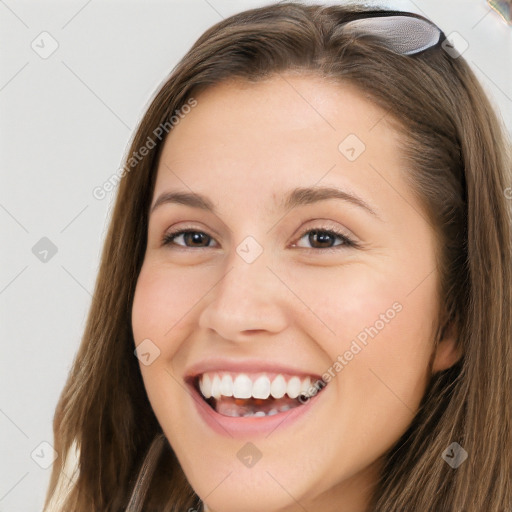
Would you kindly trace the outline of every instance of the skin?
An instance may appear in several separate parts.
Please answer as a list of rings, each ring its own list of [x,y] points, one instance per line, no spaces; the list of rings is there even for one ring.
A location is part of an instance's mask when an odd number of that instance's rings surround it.
[[[191,485],[212,512],[298,512],[362,512],[367,510],[369,494],[382,468],[382,457],[407,429],[424,393],[430,373],[449,367],[456,361],[455,336],[449,329],[434,351],[434,334],[439,310],[434,231],[404,178],[405,169],[396,146],[400,137],[387,122],[383,112],[353,88],[308,75],[281,75],[253,85],[234,80],[209,88],[196,97],[198,104],[169,134],[160,159],[153,200],[166,190],[195,191],[208,196],[219,212],[215,214],[180,204],[163,204],[150,215],[147,249],[135,292],[131,322],[136,345],[149,337],[161,352],[151,365],[140,365],[150,403]],[[182,379],[189,366],[217,355],[241,359],[262,358],[323,375],[366,327],[372,326],[396,302],[403,308],[329,382],[308,418],[288,425],[286,421],[271,434],[242,439],[216,433],[201,420]],[[357,195],[372,207],[378,217],[347,201],[331,199],[285,211],[276,205],[290,188],[331,185]],[[358,248],[343,245],[338,237],[330,238],[331,251],[306,233],[313,229],[339,229],[358,243]],[[337,148],[348,134],[356,134],[367,148],[355,161],[349,161]],[[175,229],[184,227],[210,235],[196,243],[178,236],[174,245],[162,246],[161,237]],[[250,265],[235,250],[248,235],[255,238],[264,252]],[[249,440],[262,452],[262,459],[250,469],[242,465],[235,454]]]

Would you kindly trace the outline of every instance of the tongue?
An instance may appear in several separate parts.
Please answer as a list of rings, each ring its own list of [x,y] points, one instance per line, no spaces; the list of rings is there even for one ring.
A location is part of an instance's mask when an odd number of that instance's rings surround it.
[[[292,399],[286,396],[278,400],[272,397],[265,399],[256,399],[252,398],[246,399],[238,399],[231,397],[222,397],[214,401],[213,408],[220,414],[228,416],[239,416],[252,415],[260,411],[266,415],[270,412],[276,413],[296,407],[302,404],[296,399]]]

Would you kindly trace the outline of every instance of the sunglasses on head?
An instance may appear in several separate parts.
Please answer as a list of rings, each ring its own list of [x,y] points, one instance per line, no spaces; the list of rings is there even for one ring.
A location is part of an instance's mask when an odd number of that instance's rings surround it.
[[[344,23],[342,27],[343,32],[353,33],[355,35],[370,35],[378,37],[386,47],[398,54],[407,55],[416,54],[436,46],[442,42],[446,37],[442,30],[433,23],[415,14],[397,11],[369,11],[361,13],[361,17]]]

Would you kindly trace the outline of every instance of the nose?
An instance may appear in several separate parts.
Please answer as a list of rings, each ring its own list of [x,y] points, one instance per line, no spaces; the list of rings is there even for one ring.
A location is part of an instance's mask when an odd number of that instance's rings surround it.
[[[235,341],[250,341],[256,333],[275,334],[285,329],[287,323],[285,302],[291,294],[283,283],[270,268],[264,251],[255,261],[248,263],[235,252],[229,260],[220,279],[207,295],[210,300],[201,312],[199,319],[199,324],[201,328],[215,331],[220,336],[225,339]]]

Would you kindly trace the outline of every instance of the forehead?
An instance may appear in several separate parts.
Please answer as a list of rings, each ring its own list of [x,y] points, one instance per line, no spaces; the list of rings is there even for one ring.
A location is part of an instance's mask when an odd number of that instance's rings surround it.
[[[189,130],[200,131],[211,136],[221,135],[229,130],[231,136],[242,137],[249,132],[252,138],[259,132],[263,138],[273,132],[308,131],[312,129],[329,132],[350,128],[361,133],[372,130],[381,119],[387,132],[390,128],[384,119],[386,112],[367,99],[364,93],[349,84],[337,82],[313,75],[300,75],[280,74],[255,83],[234,79],[211,86],[200,92],[195,98],[198,104],[179,124],[180,130],[174,128],[167,140],[184,137]],[[229,121],[219,124],[218,120]],[[232,128],[236,128],[236,133],[232,132]]]
[[[387,166],[396,167],[400,164],[397,149],[397,134],[387,121],[384,111],[365,98],[363,93],[348,85],[330,82],[320,77],[281,75],[256,83],[233,81],[218,84],[203,91],[195,97],[197,104],[173,129],[166,139],[159,165],[155,190],[155,195],[168,188],[187,189],[206,194],[214,190],[226,200],[239,193],[251,198],[265,194],[271,198],[266,204],[277,204],[283,191],[295,186],[309,187],[318,183],[342,185],[353,191],[363,184],[370,188],[383,185],[375,182],[375,172],[369,164],[379,167],[385,162]],[[361,156],[353,159],[354,150]]]

